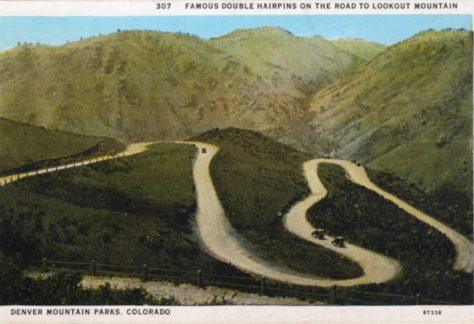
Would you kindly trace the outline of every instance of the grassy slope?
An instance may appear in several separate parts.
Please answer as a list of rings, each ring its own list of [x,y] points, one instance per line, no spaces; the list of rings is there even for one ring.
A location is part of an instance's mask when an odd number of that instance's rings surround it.
[[[378,171],[368,169],[368,174],[372,180],[385,190],[394,194],[439,220],[461,233],[467,237],[473,238],[473,218],[472,197],[469,197],[455,186],[443,186],[432,193],[427,193],[420,189],[413,183],[408,183],[393,175]]]
[[[394,282],[383,286],[385,290],[412,295],[419,292],[426,297],[448,300],[458,303],[472,303],[472,275],[452,271],[452,265],[455,254],[454,247],[444,235],[412,217],[378,195],[352,183],[346,179],[343,169],[335,165],[322,164],[318,172],[324,184],[328,189],[328,196],[309,211],[308,217],[315,226],[324,228],[334,235],[343,235],[350,241],[400,260],[404,268],[403,276]]]
[[[191,160],[194,156],[194,148],[185,145],[161,144],[146,153],[93,165],[25,179],[0,191],[0,237],[2,250],[7,254],[20,253],[26,258],[39,258],[44,256],[50,259],[88,261],[93,259],[103,263],[139,265],[145,263],[156,267],[184,269],[199,269],[223,273],[233,270],[202,252],[193,235],[192,225],[195,208],[191,167]]]
[[[400,177],[409,183],[413,182],[425,191],[433,191],[448,183],[454,184],[467,195],[472,196],[472,34],[465,31],[431,31],[422,33],[388,48],[355,75],[342,79],[319,92],[314,98],[311,109],[315,115],[312,122],[316,137],[324,142],[328,151],[338,148],[337,155],[347,158],[354,158],[365,163],[373,169],[390,173]]]
[[[51,130],[11,121],[0,117],[0,174],[11,173],[23,166],[28,165],[37,167],[42,164],[46,163],[46,160],[56,160],[51,162],[59,163],[68,159],[66,157],[79,158],[107,152],[109,150],[114,150],[119,151],[125,147],[116,141],[111,139],[89,136],[85,136]]]
[[[267,138],[256,132],[231,128],[231,129],[209,131],[196,138],[205,142],[214,143],[222,148],[211,163],[211,173],[220,199],[231,223],[248,243],[252,245],[256,252],[265,259],[288,265],[295,270],[326,277],[338,278],[355,277],[361,274],[361,270],[357,265],[335,253],[295,237],[284,229],[282,219],[284,213],[293,203],[307,195],[308,191],[301,165],[309,156]]]

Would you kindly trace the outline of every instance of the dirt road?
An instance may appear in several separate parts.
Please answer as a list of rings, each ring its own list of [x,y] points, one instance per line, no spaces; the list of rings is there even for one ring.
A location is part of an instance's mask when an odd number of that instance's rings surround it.
[[[328,159],[319,159],[315,160],[312,160],[310,166],[314,171],[319,163],[332,163],[340,166],[344,168],[347,176],[351,181],[377,193],[386,199],[389,200],[402,209],[413,216],[438,230],[446,235],[454,245],[456,252],[456,258],[454,264],[454,269],[469,272],[473,272],[473,243],[459,233],[444,224],[393,195],[385,191],[373,183],[368,176],[364,168],[346,160]]]
[[[316,239],[311,234],[314,230],[314,228],[307,219],[306,214],[308,209],[326,196],[327,191],[321,182],[317,174],[318,160],[312,160],[304,163],[303,167],[305,176],[311,190],[311,195],[294,205],[284,217],[284,226],[290,232],[306,240],[324,247],[342,255],[358,263],[364,271],[363,276],[353,279],[335,281],[335,284],[346,286],[373,283],[380,283],[388,281],[396,277],[402,268],[397,261],[375,252],[346,242],[346,247],[342,248],[332,245],[333,237],[326,235],[325,240]]]
[[[173,297],[179,301],[182,305],[205,305],[214,302],[225,304],[246,305],[306,305],[309,303],[295,298],[285,297],[272,297],[250,293],[242,292],[230,289],[211,286],[201,288],[191,284],[179,284],[163,281],[151,281],[143,282],[139,279],[135,278],[121,277],[99,277],[85,276],[81,283],[85,287],[96,288],[108,282],[115,288],[122,289],[143,287],[150,294],[158,298],[164,297],[168,298]]]
[[[327,279],[296,273],[289,269],[272,265],[265,261],[260,259],[253,253],[244,247],[238,233],[234,230],[226,217],[222,206],[219,200],[212,181],[209,169],[210,162],[218,150],[217,146],[204,143],[177,141],[173,143],[193,145],[197,146],[198,152],[193,167],[193,176],[196,188],[197,202],[197,214],[196,219],[198,236],[200,237],[203,247],[212,255],[220,260],[233,265],[247,272],[273,279],[294,284],[305,285],[331,286],[336,284],[343,285],[351,285],[360,283],[357,279],[348,281]],[[2,185],[39,174],[81,166],[99,162],[113,158],[133,155],[145,151],[148,145],[161,142],[150,142],[133,144],[127,147],[125,151],[116,157],[104,156],[56,167],[7,176],[0,179]],[[360,282],[371,282],[368,280]]]
[[[106,155],[67,164],[58,166],[45,168],[26,172],[3,176],[4,177],[0,177],[0,186],[8,184],[24,178],[42,174],[71,168],[83,166],[100,162],[120,157],[128,156],[140,153],[146,150],[147,146],[159,142],[143,142],[141,143],[135,143],[128,146],[125,151],[113,156],[111,155]]]
[[[321,286],[325,287],[334,285],[345,286],[350,286],[362,284],[383,282],[393,279],[402,269],[396,261],[371,251],[350,244],[346,249],[335,248],[329,241],[325,241],[324,247],[331,249],[352,259],[360,264],[364,271],[364,275],[358,278],[341,280],[322,278],[299,273],[272,265],[265,261],[258,258],[242,244],[238,234],[232,227],[228,220],[217,196],[209,171],[209,165],[218,148],[212,145],[201,143],[195,143],[199,148],[198,156],[194,165],[193,174],[196,187],[198,208],[197,215],[197,225],[199,234],[209,253],[221,260],[245,271],[292,284]],[[305,210],[314,203],[319,200],[318,196],[312,196],[311,201],[304,201],[294,206],[286,218],[286,224],[290,230],[304,238],[312,241],[311,232],[313,228],[309,224],[301,226],[301,214],[306,221]],[[202,152],[205,147],[207,153]]]
[[[284,282],[301,285],[320,286],[348,286],[371,283],[380,283],[393,279],[402,268],[396,261],[369,250],[349,244],[347,248],[343,249],[332,246],[329,239],[325,241],[315,240],[311,235],[312,227],[307,221],[305,215],[307,209],[325,196],[326,192],[315,172],[319,160],[310,161],[304,164],[304,170],[313,194],[305,200],[296,204],[285,217],[285,225],[291,232],[308,240],[344,255],[359,263],[364,271],[364,275],[358,278],[342,280],[329,279],[298,273],[282,266],[276,266],[259,258],[242,244],[242,240],[229,222],[215,190],[210,173],[209,167],[212,159],[218,151],[218,147],[210,144],[195,142],[174,142],[174,143],[197,145],[198,151],[193,167],[193,176],[196,188],[197,204],[197,231],[203,245],[211,255],[222,261],[233,265],[247,272]],[[7,176],[0,179],[1,185],[29,176],[95,163],[112,158],[108,155],[62,166]],[[351,162],[341,161],[342,165],[346,165],[350,176],[357,183],[372,184],[365,174],[366,180],[362,177],[365,173],[356,167],[344,164]],[[148,145],[160,142],[150,142],[133,144],[117,157],[127,156],[144,152]],[[335,164],[339,160],[330,160]]]

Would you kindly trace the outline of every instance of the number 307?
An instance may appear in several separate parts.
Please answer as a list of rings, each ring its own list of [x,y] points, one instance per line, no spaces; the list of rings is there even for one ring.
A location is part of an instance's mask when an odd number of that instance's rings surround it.
[[[169,9],[170,9],[171,5],[171,3],[156,3],[156,9],[160,10]]]

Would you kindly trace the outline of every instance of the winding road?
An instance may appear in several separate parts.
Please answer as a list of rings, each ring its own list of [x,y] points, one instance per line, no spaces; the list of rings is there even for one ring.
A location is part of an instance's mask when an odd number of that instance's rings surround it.
[[[312,194],[302,201],[296,203],[284,217],[284,225],[289,232],[304,239],[339,253],[358,263],[364,270],[364,276],[344,282],[345,285],[375,282],[385,282],[394,278],[401,270],[400,264],[394,260],[369,250],[347,243],[345,248],[334,247],[331,242],[334,238],[327,235],[325,240],[316,239],[311,234],[315,229],[309,222],[306,216],[308,209],[321,200],[327,195],[327,191],[318,176],[317,171],[320,163],[330,163],[338,165],[344,168],[346,175],[351,181],[377,193],[393,203],[411,215],[433,227],[447,236],[455,246],[456,254],[454,269],[472,273],[472,243],[466,238],[452,229],[377,186],[371,182],[364,168],[346,160],[328,159],[315,159],[303,163],[304,173]]]
[[[421,221],[433,227],[437,230],[445,234],[454,245],[456,252],[456,258],[454,264],[454,270],[458,270],[466,272],[473,272],[473,243],[456,231],[430,216],[414,207],[397,197],[385,191],[373,183],[368,176],[364,168],[346,160],[330,159],[317,159],[306,162],[304,167],[311,190],[318,190],[322,185],[315,173],[320,163],[331,163],[341,166],[346,171],[346,175],[351,181],[377,193],[384,198],[390,201],[409,214],[415,217]]]
[[[332,243],[333,237],[326,235],[324,240],[317,239],[312,236],[312,232],[316,229],[310,223],[307,218],[307,210],[326,196],[327,191],[320,180],[317,174],[317,163],[314,159],[303,164],[304,173],[312,194],[302,201],[295,204],[284,217],[283,222],[286,229],[293,234],[313,243],[324,247],[342,255],[356,262],[363,269],[364,273],[361,277],[339,281],[335,284],[345,286],[374,283],[379,283],[386,282],[395,278],[402,268],[400,264],[395,260],[370,250],[345,242],[346,248],[335,247]]]
[[[364,271],[364,275],[358,278],[350,279],[334,279],[322,278],[299,273],[270,264],[266,261],[259,258],[253,253],[244,247],[239,236],[228,221],[223,208],[218,198],[210,175],[209,166],[212,159],[218,151],[217,146],[201,143],[193,143],[200,149],[193,170],[193,175],[195,183],[197,196],[197,226],[199,235],[209,253],[222,261],[233,265],[238,268],[248,272],[291,284],[328,287],[333,285],[348,286],[370,283],[377,283],[387,281],[394,278],[401,268],[397,262],[374,252],[353,246],[349,250],[354,251],[351,256],[356,257],[357,253],[363,254],[364,258],[359,258],[355,260],[361,265]],[[359,259],[370,260],[370,262],[359,263]],[[341,250],[347,249],[339,249],[335,251],[342,254]],[[207,153],[202,152],[205,147]],[[331,244],[331,249],[335,249]]]
[[[284,218],[284,224],[287,229],[294,234],[313,243],[323,246],[347,257],[358,263],[365,273],[360,277],[351,279],[329,279],[298,273],[286,268],[277,266],[259,258],[251,251],[245,247],[239,235],[232,227],[219,200],[212,181],[209,167],[212,160],[219,148],[214,145],[198,142],[175,141],[171,143],[194,145],[199,149],[193,166],[193,177],[196,189],[197,211],[196,219],[198,236],[209,253],[220,260],[248,272],[276,280],[293,284],[326,287],[335,285],[344,286],[386,282],[394,278],[399,274],[401,267],[397,261],[372,251],[350,244],[345,248],[337,248],[330,243],[331,239],[323,240],[314,239],[310,234],[314,229],[306,218],[306,210],[323,198],[327,192],[318,177],[316,172],[318,164],[322,162],[334,163],[343,166],[351,180],[379,193],[399,206],[414,216],[443,232],[452,240],[456,247],[457,256],[455,268],[467,271],[472,271],[472,244],[458,233],[392,195],[375,186],[369,179],[364,169],[348,161],[319,159],[309,161],[304,164],[304,172],[312,192],[310,196],[293,206]],[[2,186],[26,177],[100,162],[105,160],[142,153],[151,144],[171,142],[149,142],[130,144],[125,151],[116,156],[103,156],[65,165],[1,177],[0,184]]]

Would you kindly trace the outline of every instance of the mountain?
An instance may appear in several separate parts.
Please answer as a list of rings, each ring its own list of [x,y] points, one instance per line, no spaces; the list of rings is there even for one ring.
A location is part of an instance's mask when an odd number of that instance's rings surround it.
[[[335,46],[342,50],[352,54],[365,61],[369,61],[381,52],[387,47],[379,43],[364,41],[366,40],[355,38],[339,38],[330,42]]]
[[[287,87],[292,87],[296,85],[297,89],[305,93],[315,92],[322,86],[333,80],[354,70],[355,67],[367,61],[373,56],[383,50],[385,46],[360,40],[340,41],[329,41],[318,36],[312,37],[298,37],[283,29],[270,27],[264,27],[255,29],[240,29],[218,38],[214,38],[210,41],[213,46],[231,55],[233,59],[248,66],[256,74],[282,91],[287,91]]]
[[[236,127],[257,130],[272,138],[315,154],[333,154],[339,157],[358,160],[374,170],[394,174],[426,191],[455,188],[465,192],[471,191],[472,167],[472,42],[470,32],[449,30],[423,32],[389,47],[356,39],[326,40],[320,37],[298,37],[280,28],[264,27],[235,31],[223,36],[206,40],[191,35],[144,31],[120,32],[55,47],[25,45],[0,53],[0,116],[14,120],[77,133],[112,137],[124,141],[189,138],[212,128]]]
[[[232,126],[261,130],[277,134],[290,125],[298,125],[306,109],[309,95],[329,82],[352,71],[365,61],[361,57],[318,37],[306,38],[296,37],[278,28],[261,28],[252,30],[242,30],[208,41],[191,35],[144,31],[119,32],[111,35],[92,38],[57,47],[23,45],[0,54],[0,116],[27,123],[85,134],[108,136],[131,141],[180,138],[188,137],[212,128]],[[366,44],[360,41],[359,48]],[[372,43],[366,45],[373,49]]]
[[[464,31],[428,31],[391,46],[377,56],[361,70],[350,76],[342,78],[318,92],[313,98],[310,106],[312,117],[311,126],[314,130],[312,142],[319,143],[320,149],[344,158],[357,160],[374,169],[394,174],[408,180],[427,191],[443,189],[472,192],[472,33]]]

